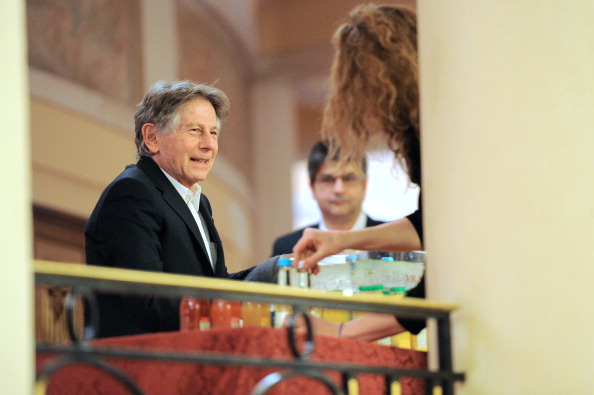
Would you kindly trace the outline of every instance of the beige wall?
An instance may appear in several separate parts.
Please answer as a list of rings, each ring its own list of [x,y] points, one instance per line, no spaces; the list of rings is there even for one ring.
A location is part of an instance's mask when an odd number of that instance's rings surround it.
[[[0,133],[3,142],[0,157],[0,167],[4,172],[3,188],[0,197],[0,269],[2,273],[0,277],[0,314],[2,318],[0,342],[0,380],[3,394],[31,394],[34,376],[33,367],[33,294],[31,270],[32,246],[32,222],[30,208],[30,188],[28,114],[26,63],[25,18],[24,2],[16,1],[0,2],[0,14],[4,19],[0,27],[0,52],[4,54],[0,67],[0,118],[2,122]]]
[[[499,2],[419,0],[421,61],[424,187],[426,243],[428,259],[428,298],[458,303],[461,307],[454,324],[456,369],[467,372],[467,382],[459,388],[458,394],[589,394],[593,393],[594,339],[591,334],[593,325],[594,277],[594,101],[594,3],[589,1],[547,1]]]
[[[43,206],[56,209],[85,218],[89,216],[103,189],[128,164],[135,161],[135,149],[131,132],[127,132],[56,104],[34,97],[31,101],[31,142],[34,202]]]
[[[260,210],[258,217],[259,230],[255,238],[257,244],[256,251],[258,259],[262,260],[269,256],[272,251],[272,244],[275,238],[287,232],[292,226],[292,205],[290,184],[291,166],[296,156],[296,146],[295,141],[296,129],[296,103],[294,93],[289,82],[282,80],[260,81],[255,87],[253,92],[255,141],[256,174],[254,186],[255,193],[253,197]]]

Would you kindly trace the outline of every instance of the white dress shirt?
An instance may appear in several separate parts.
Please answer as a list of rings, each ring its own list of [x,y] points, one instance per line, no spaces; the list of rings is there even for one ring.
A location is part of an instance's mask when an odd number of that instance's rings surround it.
[[[367,218],[366,214],[362,211],[361,211],[357,219],[350,230],[360,230],[366,228],[367,222]],[[324,222],[323,217],[320,221],[319,228],[321,230],[327,231],[329,230],[325,223]]]

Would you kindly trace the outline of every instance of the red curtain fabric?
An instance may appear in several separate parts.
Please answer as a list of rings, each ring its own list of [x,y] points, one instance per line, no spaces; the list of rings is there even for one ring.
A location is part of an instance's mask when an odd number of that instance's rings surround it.
[[[146,395],[201,394],[248,395],[262,378],[280,369],[216,365],[131,359],[105,358],[111,364],[126,374]],[[115,347],[158,350],[213,351],[270,358],[293,359],[285,330],[269,328],[248,327],[231,329],[216,329],[200,332],[174,332],[101,339],[92,342],[94,347]],[[417,351],[388,347],[367,342],[318,336],[315,340],[316,348],[310,360],[318,361],[347,362],[415,369],[427,369],[426,353]],[[127,390],[108,374],[88,365],[75,364],[57,371],[50,379],[47,392],[52,395],[129,394]],[[275,386],[268,394],[273,395],[303,395],[310,394],[323,395],[332,393],[322,384],[312,378],[294,377]],[[386,393],[384,377],[378,375],[362,374],[359,378],[359,393],[369,395]],[[402,378],[401,383],[403,395],[424,394],[424,383],[421,379]],[[37,354],[36,367],[38,372],[48,363],[55,359],[57,355]],[[336,372],[324,372],[336,383],[340,386],[340,374]]]

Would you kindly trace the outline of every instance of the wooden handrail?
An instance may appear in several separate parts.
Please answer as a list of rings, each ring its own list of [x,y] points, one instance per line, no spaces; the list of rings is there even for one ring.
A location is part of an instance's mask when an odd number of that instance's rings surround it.
[[[343,292],[338,292],[290,287],[283,287],[273,284],[165,273],[86,265],[35,260],[33,264],[34,273],[41,281],[53,278],[60,279],[61,285],[74,285],[78,282],[88,283],[93,280],[93,287],[102,288],[102,280],[106,280],[119,290],[124,291],[133,287],[145,292],[155,291],[157,288],[164,293],[178,295],[192,294],[203,295],[207,293],[216,297],[220,294],[235,296],[241,299],[281,299],[282,302],[306,303],[345,308],[356,310],[375,305],[375,311],[416,310],[415,316],[424,316],[428,317],[446,315],[458,308],[456,305],[423,299],[389,296],[378,294],[363,294],[356,293],[349,295]]]

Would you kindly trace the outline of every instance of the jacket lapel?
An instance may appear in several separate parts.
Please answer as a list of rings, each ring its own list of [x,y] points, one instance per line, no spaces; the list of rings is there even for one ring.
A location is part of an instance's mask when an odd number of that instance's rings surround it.
[[[220,237],[217,231],[212,218],[212,210],[209,202],[207,198],[204,194],[201,194],[200,203],[200,213],[203,219],[203,225],[209,233],[211,243],[214,243],[215,254],[213,257],[214,260],[215,276],[220,277],[224,277],[223,269],[225,268],[224,261],[224,254]]]
[[[175,188],[163,173],[156,163],[150,157],[141,157],[136,165],[147,174],[153,181],[158,189],[162,191],[163,197],[165,201],[172,209],[184,222],[192,235],[200,245],[202,252],[204,256],[205,262],[209,263],[208,255],[204,241],[201,235],[196,222],[190,210]],[[202,199],[201,197],[200,211],[202,212]],[[210,222],[213,223],[210,214],[208,216]],[[212,270],[211,264],[206,265]],[[210,235],[214,234],[210,231]],[[214,228],[214,223],[212,227]]]

